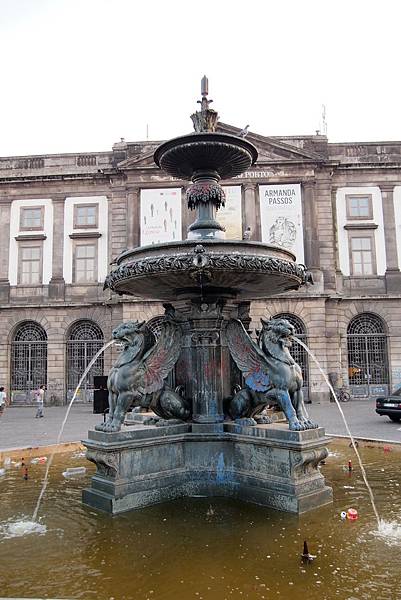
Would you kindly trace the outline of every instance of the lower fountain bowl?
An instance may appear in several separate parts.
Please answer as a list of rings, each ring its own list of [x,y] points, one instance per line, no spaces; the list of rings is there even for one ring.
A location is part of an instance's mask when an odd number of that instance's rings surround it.
[[[195,240],[142,247],[124,253],[117,258],[117,266],[106,278],[105,287],[118,293],[169,301],[187,297],[214,295],[224,295],[239,299],[252,299],[263,298],[296,289],[307,282],[307,274],[303,266],[297,264],[292,253],[281,248],[257,242],[242,241],[202,240],[201,244]]]

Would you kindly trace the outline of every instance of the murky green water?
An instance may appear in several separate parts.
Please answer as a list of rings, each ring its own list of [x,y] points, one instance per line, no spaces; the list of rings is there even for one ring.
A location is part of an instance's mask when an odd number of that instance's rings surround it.
[[[73,454],[56,456],[50,474],[51,478],[41,509],[41,522],[48,528],[44,535],[34,534],[6,539],[4,534],[8,521],[32,517],[45,465],[30,465],[28,482],[23,480],[21,468],[12,467],[0,481],[0,597],[43,598],[74,598],[108,600],[203,600],[289,598],[293,600],[308,599],[389,600],[401,598],[401,541],[391,543],[374,535],[376,524],[366,491],[357,469],[350,476],[346,466],[353,453],[348,448],[331,445],[332,454],[322,468],[327,480],[334,488],[335,504],[300,517],[223,499],[192,498],[160,505],[114,517],[97,512],[81,505],[81,491],[94,469],[84,458]],[[385,452],[381,449],[361,449],[381,517],[401,524],[401,452]],[[66,480],[61,474],[66,467],[88,466],[87,476]],[[311,564],[303,565],[300,559],[304,539],[308,540],[310,552],[318,556]],[[350,507],[357,508],[360,518],[354,522],[340,520],[340,512]]]

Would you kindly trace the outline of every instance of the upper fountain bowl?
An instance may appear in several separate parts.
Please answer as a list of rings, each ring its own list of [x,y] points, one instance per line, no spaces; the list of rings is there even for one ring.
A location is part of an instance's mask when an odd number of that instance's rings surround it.
[[[263,298],[296,289],[311,280],[303,265],[295,263],[295,256],[287,250],[259,242],[236,240],[196,240],[184,240],[179,242],[172,242],[141,247],[122,253],[116,260],[116,268],[106,277],[105,286],[118,294],[125,294],[154,299],[173,301],[179,298],[208,297],[229,297],[244,300]]]
[[[168,141],[157,148],[154,154],[154,162],[171,176],[190,181],[197,172],[215,172],[220,179],[228,179],[241,174],[256,162],[258,154],[254,146],[243,138],[223,133],[209,132],[200,132],[179,137]]]

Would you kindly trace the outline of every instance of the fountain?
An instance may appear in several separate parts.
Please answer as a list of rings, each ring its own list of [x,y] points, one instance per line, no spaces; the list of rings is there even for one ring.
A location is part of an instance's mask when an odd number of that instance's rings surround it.
[[[167,171],[193,180],[187,202],[198,213],[185,241],[127,251],[119,257],[117,267],[107,278],[106,285],[117,292],[163,299],[166,315],[157,332],[143,322],[131,321],[119,325],[112,334],[124,347],[109,376],[110,418],[87,436],[87,457],[97,466],[81,505],[81,481],[72,475],[86,476],[81,454],[50,455],[43,474],[43,465],[33,459],[29,479],[22,478],[21,465],[6,459],[1,480],[2,518],[0,525],[0,549],[2,553],[1,590],[8,597],[94,597],[104,600],[116,598],[193,597],[216,599],[250,597],[262,600],[278,595],[296,599],[398,597],[401,583],[398,549],[401,541],[399,450],[366,445],[360,449],[381,512],[385,510],[386,521],[380,519],[359,453],[348,429],[360,465],[353,472],[346,467],[351,450],[338,442],[322,469],[335,490],[335,503],[318,467],[327,454],[325,432],[310,420],[302,400],[302,376],[289,351],[295,333],[288,322],[263,320],[256,342],[249,337],[249,301],[305,284],[309,278],[292,254],[275,247],[250,241],[227,242],[215,214],[225,199],[218,180],[238,172],[256,160],[256,150],[246,140],[213,132],[217,115],[210,110],[204,81],[200,112],[192,116],[197,133],[162,144],[154,158]],[[267,406],[277,402],[289,421],[270,421]],[[79,386],[97,355],[87,367],[68,408],[58,437],[59,441]],[[118,513],[153,504],[149,509],[120,515],[111,521],[106,513]],[[129,405],[151,408],[153,412],[126,414]],[[359,520],[342,517],[357,509]],[[262,509],[256,503],[294,513]],[[45,495],[53,460],[52,484]],[[32,521],[25,515],[35,505]],[[40,506],[47,519],[37,516]],[[252,502],[247,506],[230,498]],[[392,561],[382,562],[390,551]],[[315,507],[317,511],[297,517]]]
[[[90,487],[83,492],[84,503],[112,514],[180,497],[197,495],[233,497],[291,512],[302,513],[333,501],[331,492],[317,466],[327,455],[325,432],[309,419],[302,397],[302,376],[289,351],[294,330],[286,320],[263,320],[257,342],[248,332],[250,301],[297,289],[310,281],[304,266],[296,264],[294,255],[283,248],[249,240],[224,240],[224,230],[215,215],[224,203],[224,191],[219,181],[241,174],[257,160],[257,149],[244,138],[216,132],[218,114],[209,107],[207,78],[203,78],[201,109],[192,115],[195,132],[169,141],[158,147],[153,158],[158,166],[172,176],[193,181],[187,192],[188,207],[197,213],[186,240],[137,248],[123,253],[117,259],[115,269],[106,277],[105,287],[117,293],[164,301],[165,317],[156,336],[144,322],[131,321],[122,323],[112,334],[124,347],[109,376],[110,415],[108,421],[90,432],[86,441],[87,458],[96,464],[97,470]],[[131,405],[152,408],[155,417],[139,421],[125,416]],[[272,422],[265,408],[276,402],[289,422]]]

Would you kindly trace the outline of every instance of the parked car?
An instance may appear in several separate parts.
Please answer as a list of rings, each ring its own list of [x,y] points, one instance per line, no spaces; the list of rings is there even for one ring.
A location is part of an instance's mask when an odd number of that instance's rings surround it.
[[[401,387],[400,387],[386,397],[378,397],[376,400],[376,412],[380,415],[387,415],[392,421],[399,422],[401,419]]]

